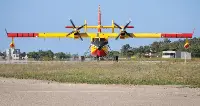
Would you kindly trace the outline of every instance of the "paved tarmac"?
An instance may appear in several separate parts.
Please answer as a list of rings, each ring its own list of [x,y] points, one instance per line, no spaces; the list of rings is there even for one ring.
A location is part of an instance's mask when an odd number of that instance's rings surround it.
[[[79,84],[66,84],[46,81],[34,80],[20,80],[9,78],[0,78],[0,102],[1,106],[60,106],[200,106],[200,88],[192,88],[177,86],[146,86],[148,85],[140,86],[116,85],[101,85]]]

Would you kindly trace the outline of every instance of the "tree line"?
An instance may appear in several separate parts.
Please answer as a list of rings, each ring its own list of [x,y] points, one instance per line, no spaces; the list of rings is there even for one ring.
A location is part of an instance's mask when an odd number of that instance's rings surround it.
[[[194,37],[194,38],[187,40],[189,41],[190,47],[187,49],[184,48],[184,45],[186,41],[186,39],[180,39],[176,41],[172,42],[171,41],[171,40],[166,38],[161,41],[156,41],[149,45],[137,47],[132,47],[128,44],[123,45],[121,48],[120,52],[116,51],[112,51],[113,53],[111,54],[116,54],[120,56],[130,57],[131,56],[140,56],[138,57],[144,56],[145,53],[149,53],[150,52],[156,54],[157,56],[161,56],[163,50],[164,51],[170,51],[168,50],[175,51],[186,51],[191,53],[192,57],[200,57],[200,38],[198,38]]]
[[[78,58],[79,57],[78,54],[74,54],[66,53],[62,52],[54,53],[50,50],[45,51],[41,50],[37,51],[39,52],[32,51],[34,52],[28,52],[27,54],[28,58],[33,58],[35,60],[56,60],[54,59],[60,60],[64,60],[74,57],[74,58]]]
[[[195,38],[189,39],[190,47],[187,49],[184,48],[185,40],[186,39],[180,39],[176,41],[172,42],[171,41],[170,39],[164,39],[161,41],[156,41],[149,45],[136,47],[132,47],[128,44],[123,45],[120,50],[121,51],[110,51],[108,55],[108,57],[118,56],[121,57],[132,57],[130,56],[144,57],[145,55],[145,53],[151,53],[149,52],[156,54],[157,56],[161,56],[163,50],[164,51],[170,50],[175,51],[187,51],[191,53],[192,55],[192,57],[200,57],[200,38]],[[50,50],[44,51],[40,50],[37,52],[28,52],[27,54],[28,58],[32,58],[36,60],[56,60],[54,59],[61,60],[65,60],[71,58],[77,58],[80,56],[77,54],[66,53],[62,52],[54,53]],[[85,56],[88,57],[92,57],[89,55]]]

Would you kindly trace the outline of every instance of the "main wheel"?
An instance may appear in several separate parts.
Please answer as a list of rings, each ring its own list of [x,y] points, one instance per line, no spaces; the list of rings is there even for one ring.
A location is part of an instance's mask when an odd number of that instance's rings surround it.
[[[99,57],[98,55],[96,58],[96,59],[98,62],[100,58]]]

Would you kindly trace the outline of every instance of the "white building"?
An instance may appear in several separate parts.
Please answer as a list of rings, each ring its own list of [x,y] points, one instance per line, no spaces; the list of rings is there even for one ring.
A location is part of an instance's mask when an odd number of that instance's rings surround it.
[[[4,55],[2,54],[4,53],[0,52],[0,60],[3,60]]]
[[[191,59],[191,53],[182,51],[163,51],[162,54],[162,58],[177,58],[186,59],[184,58],[188,59]]]
[[[19,60],[20,58],[20,49],[15,49],[9,48],[11,49],[7,49],[6,52],[6,58],[9,59]]]

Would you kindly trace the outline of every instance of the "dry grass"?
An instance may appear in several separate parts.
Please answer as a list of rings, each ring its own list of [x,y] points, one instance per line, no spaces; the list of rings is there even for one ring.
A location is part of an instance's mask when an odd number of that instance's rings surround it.
[[[49,80],[61,82],[84,83],[97,84],[124,84],[155,85],[190,85],[194,87],[200,87],[200,63],[196,62],[189,62],[187,65],[182,62],[149,62],[127,61],[119,61],[118,63],[110,62],[105,62],[100,62],[62,62],[45,62],[38,64],[0,64],[0,77],[11,77],[23,79],[32,79]]]

